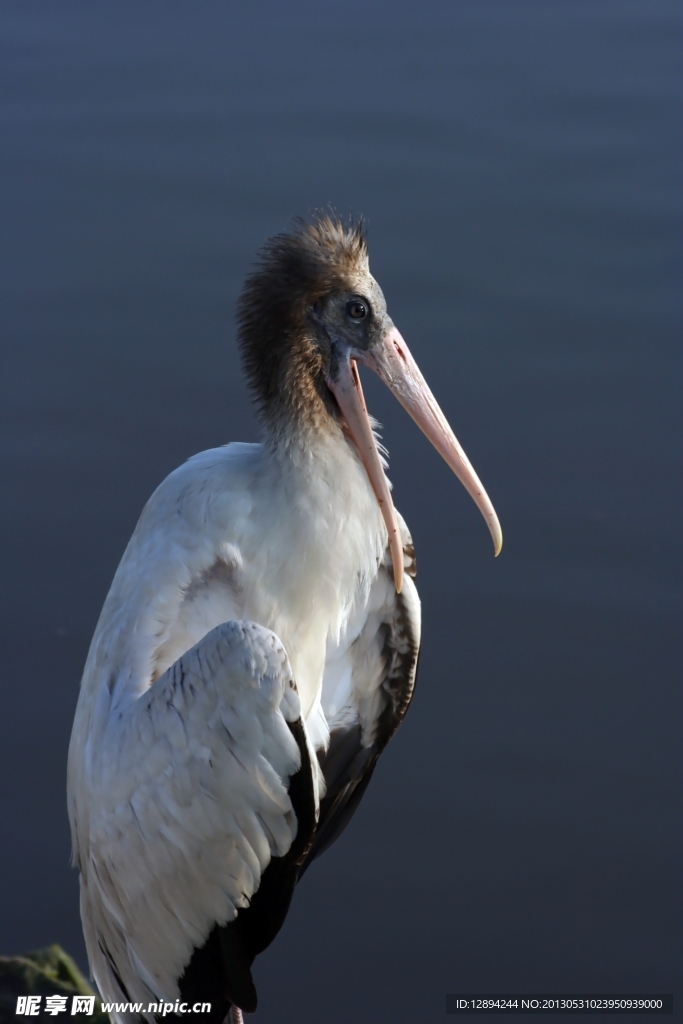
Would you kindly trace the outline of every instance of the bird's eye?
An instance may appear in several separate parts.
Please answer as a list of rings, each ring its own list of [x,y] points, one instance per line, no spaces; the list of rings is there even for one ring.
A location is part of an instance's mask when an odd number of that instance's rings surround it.
[[[347,311],[350,317],[355,320],[363,320],[368,314],[368,308],[365,302],[364,302],[359,299],[351,299],[347,305]]]

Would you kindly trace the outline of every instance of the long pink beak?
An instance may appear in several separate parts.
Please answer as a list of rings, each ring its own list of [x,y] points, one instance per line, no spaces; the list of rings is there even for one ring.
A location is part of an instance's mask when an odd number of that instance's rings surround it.
[[[492,504],[471,464],[453,433],[401,335],[393,326],[384,336],[381,343],[368,352],[358,352],[356,358],[378,375],[408,412],[465,487],[486,520],[493,540],[495,556],[499,554],[502,547],[502,531]],[[396,590],[401,592],[403,579],[403,556],[401,540],[388,482],[383,469],[370,423],[355,360],[341,362],[335,380],[328,379],[328,385],[335,396],[352,438],[358,449],[379,504],[388,532]]]

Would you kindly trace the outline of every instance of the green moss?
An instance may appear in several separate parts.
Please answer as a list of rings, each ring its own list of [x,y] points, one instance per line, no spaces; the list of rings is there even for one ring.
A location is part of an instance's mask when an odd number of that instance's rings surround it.
[[[95,999],[95,1009],[93,1015],[81,1014],[71,1015],[72,995],[95,995],[72,958],[56,944],[16,957],[0,957],[0,1024],[16,1024],[51,1021],[55,1024],[68,1021],[77,1024],[109,1024],[108,1014],[103,1013],[99,999]],[[46,996],[53,995],[68,996],[66,1011],[53,1015],[46,1014],[42,998],[39,1016],[16,1016],[17,997],[21,995],[35,995]]]

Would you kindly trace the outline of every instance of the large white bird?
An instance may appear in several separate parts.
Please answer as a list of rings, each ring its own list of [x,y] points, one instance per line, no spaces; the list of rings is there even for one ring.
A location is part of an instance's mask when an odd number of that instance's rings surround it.
[[[363,398],[357,363],[375,371],[416,421],[469,491],[488,522],[497,554],[503,540],[493,507],[389,315],[381,290],[370,273],[363,229],[322,216],[268,242],[244,289],[239,308],[240,342],[246,374],[265,426],[262,444],[234,443],[196,455],[166,478],[147,503],[115,576],[93,638],[82,681],[69,754],[68,786],[74,862],[80,870],[82,920],[92,974],[105,1001],[142,1004],[112,1013],[116,1021],[155,1020],[154,1004],[211,1002],[210,1024],[255,1011],[257,999],[250,965],[281,928],[298,878],[345,828],[365,791],[379,755],[404,717],[413,693],[420,636],[420,604],[412,578],[416,567],[410,534],[394,509],[382,457]]]

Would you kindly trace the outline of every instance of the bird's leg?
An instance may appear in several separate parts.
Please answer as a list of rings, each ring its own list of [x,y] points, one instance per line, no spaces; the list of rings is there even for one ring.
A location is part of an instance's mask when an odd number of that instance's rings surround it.
[[[227,1024],[243,1024],[243,1017],[242,1012],[240,1008],[232,1004],[227,1017]]]

